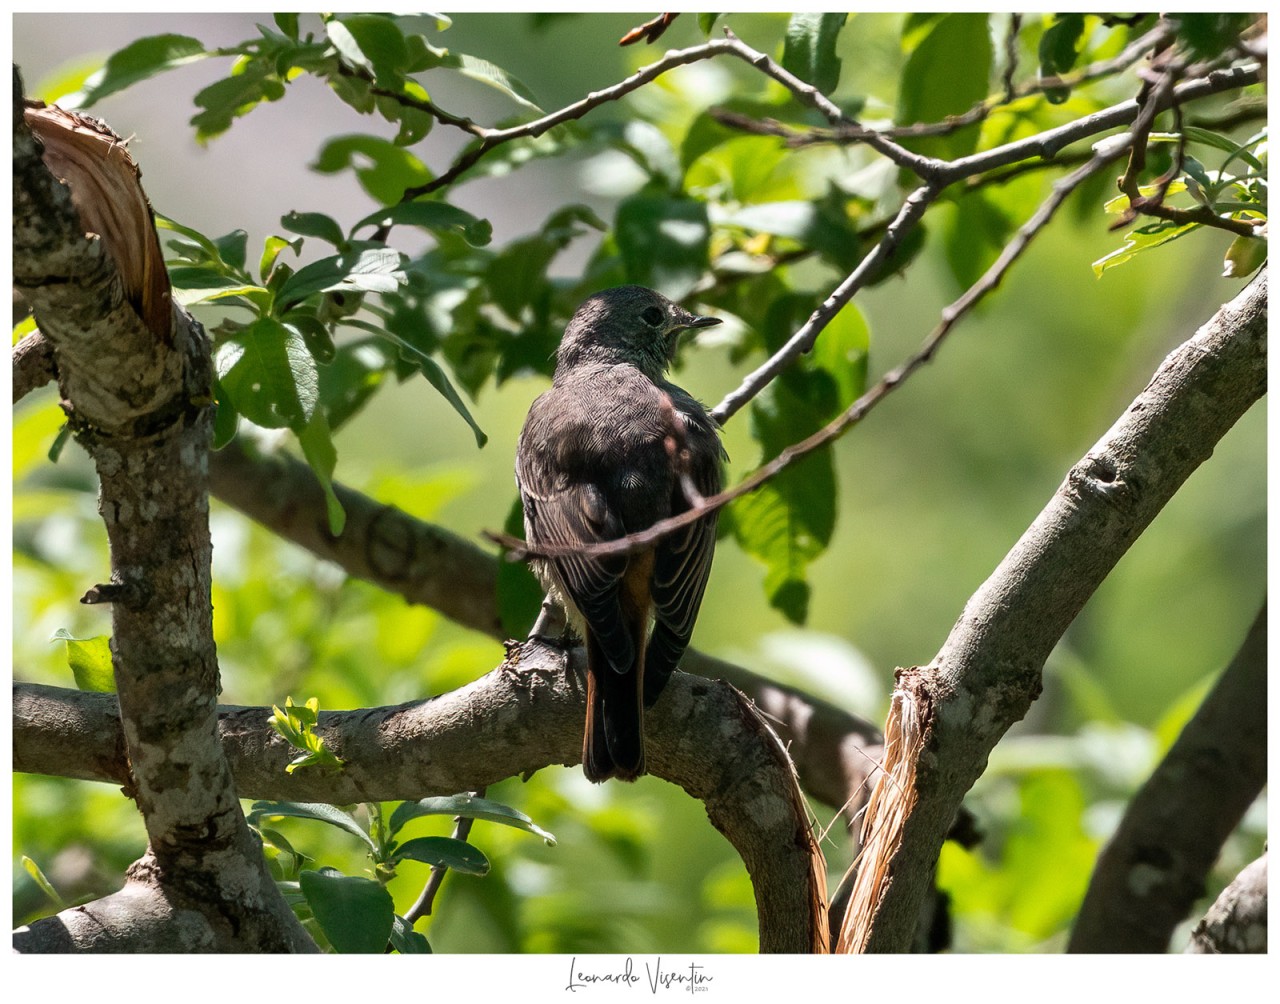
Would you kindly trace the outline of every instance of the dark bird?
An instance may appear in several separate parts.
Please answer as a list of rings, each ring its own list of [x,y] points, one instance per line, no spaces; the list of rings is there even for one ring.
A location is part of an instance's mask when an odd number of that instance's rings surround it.
[[[630,284],[591,295],[572,316],[559,348],[553,383],[531,406],[516,449],[516,480],[522,500],[527,541],[532,546],[585,546],[640,531],[720,491],[723,453],[715,423],[693,397],[663,377],[680,332],[716,324],[720,319],[695,315],[650,289]],[[637,553],[603,558],[570,554],[534,559],[534,570],[582,634],[587,656],[587,704],[583,756],[584,774],[595,783],[613,777],[631,781],[645,772],[643,709],[653,704],[688,646],[709,573],[715,541],[714,512]]]

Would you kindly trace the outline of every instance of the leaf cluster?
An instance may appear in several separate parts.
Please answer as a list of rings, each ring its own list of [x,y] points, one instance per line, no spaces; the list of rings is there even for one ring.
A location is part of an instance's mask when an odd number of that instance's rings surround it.
[[[537,835],[552,847],[556,839],[521,812],[495,801],[466,794],[400,803],[387,817],[380,803],[364,805],[364,824],[357,813],[326,804],[256,801],[246,818],[261,838],[282,891],[299,916],[324,943],[339,953],[381,953],[391,949],[402,954],[431,952],[428,940],[413,929],[413,923],[395,912],[393,900],[386,887],[404,861],[412,861],[473,876],[485,876],[490,870],[489,860],[479,848],[457,837],[423,836],[397,840],[405,825],[418,818],[446,815],[498,823]],[[365,846],[373,877],[346,875],[332,867],[308,867],[313,863],[278,830],[276,820],[294,817],[326,824],[357,838]],[[314,713],[313,700],[306,705]]]

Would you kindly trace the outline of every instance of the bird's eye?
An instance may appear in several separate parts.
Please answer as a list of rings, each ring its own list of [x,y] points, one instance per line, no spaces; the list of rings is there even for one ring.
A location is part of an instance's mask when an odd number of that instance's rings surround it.
[[[644,321],[651,326],[656,327],[660,325],[664,318],[664,314],[660,308],[656,306],[649,306],[642,312],[641,316]]]

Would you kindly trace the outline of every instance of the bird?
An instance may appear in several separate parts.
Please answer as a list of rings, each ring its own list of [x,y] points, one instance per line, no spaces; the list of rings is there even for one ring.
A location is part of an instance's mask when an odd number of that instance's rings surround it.
[[[724,453],[717,424],[694,397],[664,377],[680,333],[721,323],[719,318],[696,315],[648,287],[624,284],[589,296],[571,317],[558,348],[552,385],[532,403],[517,444],[515,471],[533,570],[583,639],[586,656],[586,712],[582,758],[585,777],[596,783],[613,777],[631,782],[646,772],[643,711],[654,704],[688,646],[710,572],[716,537],[715,510],[634,553],[596,557],[561,551],[539,558],[538,547],[582,547],[644,530],[659,520],[686,511],[721,490]]]

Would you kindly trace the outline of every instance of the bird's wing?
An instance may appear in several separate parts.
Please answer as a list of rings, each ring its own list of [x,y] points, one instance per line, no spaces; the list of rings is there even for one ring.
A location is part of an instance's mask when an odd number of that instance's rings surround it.
[[[710,571],[716,536],[716,514],[712,513],[662,541],[656,551],[652,591],[656,624],[648,655],[649,668],[654,670],[656,684],[674,669],[689,642]],[[716,494],[722,486],[720,464],[723,452],[711,421],[687,395],[680,395],[688,400],[678,402],[686,421],[690,479],[698,492],[705,497]],[[673,489],[672,512],[677,513],[690,509],[690,500],[685,498],[682,486],[678,480]],[[689,405],[698,410],[690,415]]]
[[[599,487],[590,481],[571,481],[558,471],[551,458],[537,451],[534,441],[518,451],[516,474],[522,498],[528,542],[534,546],[581,547],[621,537],[625,531],[618,514]],[[596,635],[615,670],[624,671],[634,663],[634,644],[619,612],[618,586],[627,568],[627,556],[593,557],[568,554],[544,559],[557,584]]]

